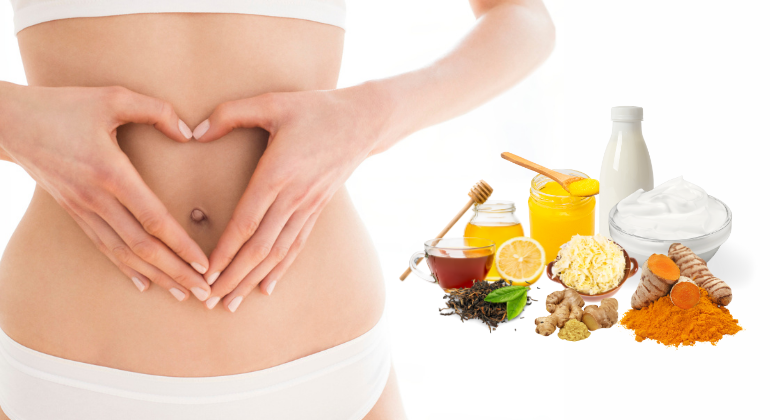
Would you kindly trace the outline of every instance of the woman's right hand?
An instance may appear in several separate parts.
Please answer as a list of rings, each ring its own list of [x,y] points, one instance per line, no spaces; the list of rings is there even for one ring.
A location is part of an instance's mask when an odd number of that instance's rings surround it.
[[[170,104],[120,87],[66,88],[29,87],[0,83],[0,156],[18,164],[69,213],[101,251],[142,291],[147,289],[151,281],[168,290],[178,300],[185,300],[191,290],[199,300],[206,301],[211,289],[201,275],[208,269],[208,258],[144,182],[128,158],[117,145],[116,132],[119,126],[129,123],[150,124],[174,141],[185,142],[191,138],[190,129],[178,117]]]

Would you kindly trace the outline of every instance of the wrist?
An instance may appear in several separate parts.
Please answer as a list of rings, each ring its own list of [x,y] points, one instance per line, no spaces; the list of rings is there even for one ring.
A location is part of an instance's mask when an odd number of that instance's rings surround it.
[[[8,108],[13,100],[13,96],[21,89],[25,87],[8,82],[0,81],[0,109],[3,113],[7,112]],[[0,114],[0,118],[1,118],[3,114]]]
[[[355,91],[357,99],[356,106],[358,110],[363,110],[363,116],[366,127],[371,130],[371,136],[373,143],[370,155],[378,154],[388,149],[410,133],[404,129],[404,121],[398,117],[398,96],[394,87],[388,80],[372,80],[350,88]]]

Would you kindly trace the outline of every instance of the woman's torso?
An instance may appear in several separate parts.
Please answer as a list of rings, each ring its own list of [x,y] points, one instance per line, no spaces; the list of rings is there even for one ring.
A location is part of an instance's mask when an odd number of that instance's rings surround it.
[[[233,315],[220,306],[211,311],[195,298],[179,303],[168,292],[154,285],[142,294],[95,247],[65,211],[39,186],[25,215],[5,250],[0,268],[0,326],[11,337],[25,346],[60,357],[142,373],[172,376],[216,376],[264,369],[323,350],[361,335],[378,321],[383,307],[384,291],[378,262],[370,240],[343,187],[322,213],[303,251],[269,297],[253,292]],[[111,17],[67,19],[39,24],[19,32],[18,39],[29,85],[51,86],[121,86],[169,101],[184,121],[192,127],[203,121],[218,103],[268,92],[335,88],[338,77],[344,34],[341,28],[304,20],[233,14],[142,14]],[[266,145],[266,133],[260,129],[238,130],[212,143],[175,143],[149,126],[129,125],[118,130],[119,143],[146,182],[207,254],[214,248]],[[203,210],[208,219],[200,225],[189,218],[194,207]]]

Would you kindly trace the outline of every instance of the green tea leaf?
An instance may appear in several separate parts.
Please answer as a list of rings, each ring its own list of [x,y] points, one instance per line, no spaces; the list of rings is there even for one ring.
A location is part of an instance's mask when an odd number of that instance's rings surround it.
[[[495,290],[491,292],[486,296],[485,301],[489,302],[496,303],[506,302],[519,297],[522,293],[525,294],[529,287],[521,286],[507,286]]]
[[[512,319],[519,315],[522,311],[527,301],[527,297],[525,293],[518,298],[507,302],[507,312],[508,320]]]

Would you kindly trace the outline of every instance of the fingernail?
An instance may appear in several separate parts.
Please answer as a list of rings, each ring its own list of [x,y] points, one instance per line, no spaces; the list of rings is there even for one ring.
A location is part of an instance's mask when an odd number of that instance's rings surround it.
[[[195,139],[199,139],[207,132],[210,127],[210,123],[208,119],[206,119],[198,125],[195,129],[192,134]]]
[[[211,274],[207,280],[207,282],[210,286],[211,285],[216,281],[220,274],[220,272],[216,272],[212,274]]]
[[[186,139],[190,139],[192,137],[192,133],[189,127],[180,119],[178,121],[178,127],[180,131]]]
[[[240,304],[242,302],[243,298],[242,296],[238,296],[232,300],[228,306],[229,311],[233,313],[234,313]]]
[[[198,287],[192,287],[191,291],[200,301],[204,301],[208,298],[209,294],[209,293],[202,289]]]
[[[205,303],[208,308],[211,309],[219,302],[220,298],[215,296],[210,298]]]
[[[185,298],[185,294],[183,292],[176,288],[171,288],[169,291],[177,300],[181,301]]]
[[[139,290],[141,292],[143,292],[145,289],[145,285],[136,277],[132,277],[131,279],[132,281]]]
[[[266,291],[268,295],[271,295],[276,285],[276,281],[274,280],[273,279],[266,287]]]
[[[204,268],[204,266],[196,262],[192,262],[191,265],[193,268],[201,274],[203,274],[206,272],[206,268]]]

